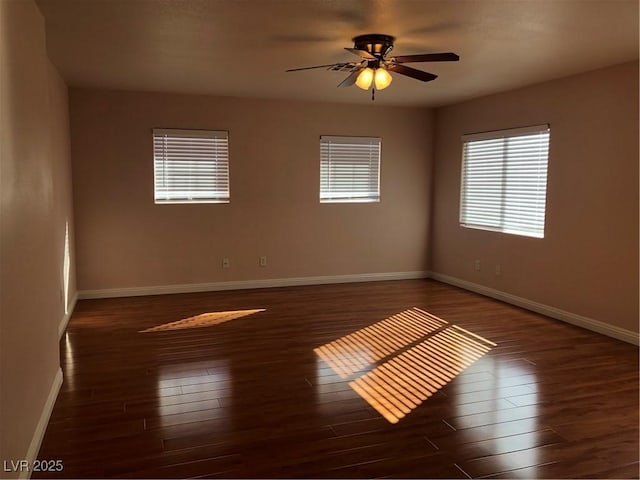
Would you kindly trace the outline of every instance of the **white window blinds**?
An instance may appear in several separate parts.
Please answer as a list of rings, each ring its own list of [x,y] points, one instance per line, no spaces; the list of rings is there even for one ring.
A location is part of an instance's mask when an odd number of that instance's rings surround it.
[[[537,126],[467,135],[463,136],[463,153],[460,224],[466,227],[477,228],[540,238],[544,237],[548,154],[550,134],[548,125]]]
[[[229,168],[228,131],[218,131],[160,129],[153,129],[154,153],[154,191],[155,203],[224,203],[229,202]]]
[[[356,137],[322,136],[320,140],[320,202],[378,202],[380,197],[379,188],[379,179],[381,147],[381,139],[376,137]]]

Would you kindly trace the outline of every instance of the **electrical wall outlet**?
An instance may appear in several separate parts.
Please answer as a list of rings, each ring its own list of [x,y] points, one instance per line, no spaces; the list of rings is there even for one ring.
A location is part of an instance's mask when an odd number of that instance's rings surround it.
[[[222,267],[225,268],[229,268],[230,266],[230,259],[228,257],[224,257],[222,260]]]
[[[481,269],[481,264],[479,259],[476,259],[474,262],[474,267],[475,271],[480,271]]]
[[[266,267],[267,265],[267,257],[265,256],[260,256],[259,259],[259,266],[262,267]]]
[[[500,264],[496,264],[495,269],[495,274],[496,276],[500,276],[501,274],[501,266]]]

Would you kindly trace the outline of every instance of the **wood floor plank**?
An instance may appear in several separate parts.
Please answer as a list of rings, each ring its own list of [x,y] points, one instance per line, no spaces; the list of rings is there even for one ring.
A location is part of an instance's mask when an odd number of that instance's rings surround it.
[[[638,348],[580,328],[430,280],[327,285],[79,301],[59,346],[64,378],[38,457],[62,459],[65,471],[46,473],[51,478],[464,478],[559,478],[638,477]],[[143,333],[139,331],[200,314],[261,308],[265,311],[204,328]],[[397,315],[418,308],[469,332],[430,341],[445,328],[420,330],[409,314]],[[365,400],[349,383],[372,371],[379,371],[381,382],[372,386],[369,394],[381,398]],[[397,424],[389,423],[369,402],[390,402],[407,413]],[[345,345],[345,336],[351,343],[341,352],[358,359],[356,371],[335,371],[342,360],[335,345]],[[388,367],[390,361],[408,350],[420,366]],[[391,318],[384,335],[357,333]],[[316,354],[316,348],[333,345],[331,361]],[[495,343],[489,351],[475,334]],[[430,383],[444,375],[448,380]],[[377,349],[375,359],[367,349]]]
[[[531,448],[487,456],[457,463],[471,478],[483,477],[498,473],[507,472],[520,469],[533,467],[546,464],[557,459],[558,455],[556,455],[557,449],[556,445],[542,445],[544,446]]]

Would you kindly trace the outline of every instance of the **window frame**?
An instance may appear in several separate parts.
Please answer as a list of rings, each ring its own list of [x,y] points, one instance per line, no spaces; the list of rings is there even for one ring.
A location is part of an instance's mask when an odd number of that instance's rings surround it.
[[[382,137],[366,136],[352,136],[322,135],[320,139],[320,178],[319,199],[320,203],[379,203],[381,199],[380,185],[382,152]],[[332,167],[335,168],[336,164],[343,169],[347,169],[351,164],[351,175],[347,177],[346,172],[340,175],[331,174]],[[337,160],[332,160],[331,149],[332,144],[344,151],[335,154]],[[368,152],[364,152],[364,147],[361,158],[357,151],[357,146],[368,146]],[[352,182],[351,190],[346,190],[345,186],[348,181]],[[361,170],[356,174],[367,178],[355,178],[357,168]],[[365,162],[367,154],[369,156],[368,169]],[[338,158],[340,154],[348,157]],[[372,152],[376,158],[372,161]],[[353,183],[358,183],[355,187]],[[350,164],[347,160],[351,160]]]
[[[459,223],[462,227],[537,238],[544,238],[545,233],[548,177],[548,167],[551,135],[550,123],[523,127],[462,135],[462,161],[461,170]],[[469,154],[469,149],[472,144],[477,148],[476,158]],[[490,212],[498,207],[499,215]],[[490,185],[481,191],[482,183]],[[470,173],[475,175],[475,179],[469,180]],[[483,206],[487,211],[478,213]],[[496,153],[499,148],[503,148],[501,153]],[[485,157],[483,165],[481,157]],[[484,178],[483,182],[477,179]]]
[[[159,205],[170,204],[177,204],[230,203],[230,187],[229,132],[224,130],[152,128],[154,183],[154,203]],[[170,150],[166,144],[162,152],[158,151],[157,146],[158,138],[172,139],[175,143],[181,139],[208,139],[212,142],[204,148],[214,149],[206,158],[186,160],[187,168],[193,169],[200,160],[211,163],[200,167],[202,171],[198,174],[194,174],[190,179],[195,179],[194,184],[187,188],[184,195],[179,195],[177,191],[172,192],[172,186],[159,187],[159,177],[165,182],[177,181],[168,174],[159,173],[159,168],[166,168],[165,164],[160,167],[161,162],[168,163],[166,150]],[[197,183],[210,188],[201,195],[197,194]],[[203,177],[207,174],[212,177],[207,185]],[[164,161],[161,156],[165,156]]]

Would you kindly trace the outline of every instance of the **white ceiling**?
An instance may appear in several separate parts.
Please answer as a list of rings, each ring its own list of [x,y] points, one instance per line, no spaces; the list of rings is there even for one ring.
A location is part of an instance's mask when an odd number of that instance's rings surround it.
[[[371,103],[370,94],[355,87],[335,88],[347,74],[322,69],[284,73],[289,68],[358,60],[342,47],[353,47],[352,36],[380,32],[397,37],[393,55],[452,51],[460,55],[460,62],[410,64],[439,75],[437,80],[425,83],[395,74],[391,87],[376,94],[376,104],[438,106],[632,60],[638,58],[638,0],[36,0],[46,20],[49,55],[69,85],[85,87],[355,103]]]

